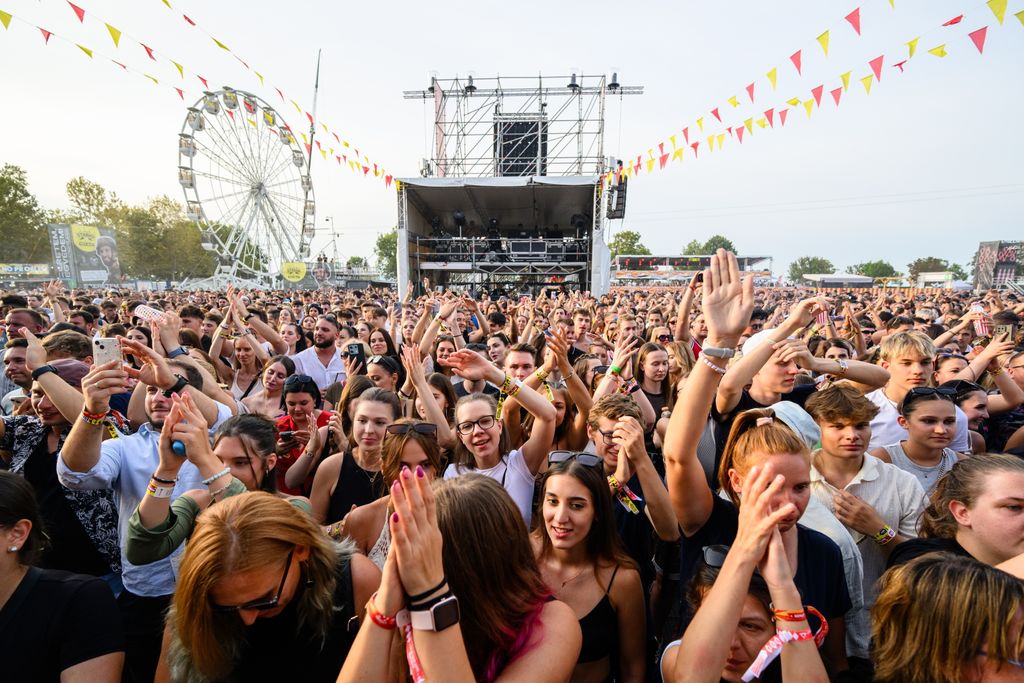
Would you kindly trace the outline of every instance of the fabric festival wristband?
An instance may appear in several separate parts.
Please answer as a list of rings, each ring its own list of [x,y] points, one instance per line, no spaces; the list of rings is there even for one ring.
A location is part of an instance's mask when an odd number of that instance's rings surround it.
[[[749,682],[760,676],[763,672],[781,653],[782,647],[787,643],[813,639],[813,635],[809,628],[802,631],[792,631],[780,630],[765,644],[751,665],[742,677],[742,681]]]
[[[388,630],[392,630],[396,628],[397,623],[395,617],[389,617],[379,612],[375,605],[375,599],[378,593],[374,592],[366,606],[366,613],[374,624],[383,629]]]
[[[157,486],[152,483],[150,483],[147,488],[147,495],[160,499],[171,498],[173,491],[173,487]]]
[[[406,657],[409,668],[409,675],[413,683],[426,683],[427,679],[416,651],[410,614],[408,610],[404,609],[398,612],[396,616],[396,621],[401,630],[405,644]]]

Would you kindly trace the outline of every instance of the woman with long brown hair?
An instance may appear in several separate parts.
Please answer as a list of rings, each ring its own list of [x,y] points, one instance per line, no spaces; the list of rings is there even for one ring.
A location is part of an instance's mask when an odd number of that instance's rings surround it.
[[[334,681],[345,659],[355,633],[354,623],[364,615],[362,607],[379,584],[379,573],[369,560],[353,552],[352,544],[334,545],[308,515],[276,496],[263,492],[250,492],[219,502],[199,517],[180,566],[175,594],[166,621],[164,644],[156,680],[292,680],[300,670],[303,681]]]
[[[636,564],[626,553],[618,537],[609,486],[603,471],[603,460],[597,455],[553,450],[548,459],[548,469],[541,481],[541,506],[535,519],[531,539],[542,576],[553,594],[572,608],[581,628],[583,643],[572,678],[577,683],[596,683],[610,680],[640,683],[645,677],[645,620],[644,593]]]
[[[282,397],[285,381],[295,373],[295,365],[290,357],[283,355],[279,355],[271,358],[264,364],[261,375],[262,386],[259,391],[250,392],[248,396],[241,400],[247,412],[261,414],[273,419],[283,416]]]
[[[367,616],[338,679],[338,683],[384,683],[405,677],[405,666],[386,655],[402,635],[394,629],[403,608],[413,624],[410,637],[415,651],[414,660],[425,680],[449,683],[495,682],[563,683],[570,677],[581,643],[579,626],[572,611],[562,602],[551,600],[532,553],[525,526],[513,502],[494,479],[471,474],[430,487],[423,470],[402,470],[391,491],[396,511],[388,518],[393,540],[380,588],[367,605]]]

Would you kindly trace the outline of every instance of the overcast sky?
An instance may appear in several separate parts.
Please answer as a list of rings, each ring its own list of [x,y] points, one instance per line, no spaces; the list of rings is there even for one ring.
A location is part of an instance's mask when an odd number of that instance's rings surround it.
[[[177,139],[187,106],[165,85],[183,82],[190,105],[202,94],[195,71],[219,85],[252,90],[279,108],[295,130],[306,129],[306,120],[276,96],[272,84],[310,108],[316,47],[324,48],[319,111],[323,119],[396,175],[416,175],[425,149],[429,113],[422,102],[402,100],[401,90],[425,88],[430,74],[526,75],[567,73],[576,66],[591,74],[617,71],[623,84],[646,86],[646,95],[609,103],[606,154],[634,158],[702,116],[707,127],[714,122],[709,110],[719,105],[727,123],[784,104],[791,96],[809,100],[812,87],[826,85],[821,107],[808,119],[802,105],[790,112],[785,128],[755,132],[742,146],[730,138],[722,151],[701,155],[632,182],[623,229],[637,230],[654,253],[677,254],[686,242],[722,232],[745,254],[773,256],[777,274],[802,254],[829,257],[838,268],[883,257],[902,270],[914,257],[932,255],[967,264],[981,240],[1024,239],[1024,141],[1022,137],[1024,28],[1013,13],[1024,9],[1024,0],[1012,0],[1002,27],[980,0],[894,0],[861,0],[861,37],[842,18],[858,5],[856,1],[697,2],[406,2],[351,3],[170,0],[174,13],[159,0],[81,0],[87,20],[81,25],[64,0],[0,0],[1,9],[98,51],[93,60],[54,37],[45,48],[39,31],[16,21],[0,35],[0,94],[6,119],[0,141],[0,161],[27,169],[32,190],[45,207],[65,207],[64,184],[82,174],[135,203],[162,194],[183,198],[177,179]],[[371,254],[375,235],[396,223],[395,191],[318,161],[313,168],[320,228],[331,215],[342,236],[342,256]],[[179,16],[184,11],[266,77],[266,85]],[[882,80],[866,95],[858,79],[871,72],[867,62],[885,54]],[[101,52],[158,77],[161,87],[110,64]],[[184,82],[167,58],[152,63],[135,38],[186,67]],[[918,53],[901,74],[890,65],[907,57],[906,41],[921,34]],[[850,69],[854,79],[837,110],[829,93]],[[965,34],[988,25],[984,55],[980,55]],[[96,17],[124,31],[119,49]],[[830,29],[830,55],[825,59],[814,37]],[[798,77],[787,57],[802,48],[804,74]],[[778,67],[778,90],[772,94],[765,71]],[[744,87],[755,79],[757,102],[749,107]],[[944,42],[949,55],[941,60],[926,51]],[[725,101],[732,94],[745,106],[734,111]],[[946,29],[939,26],[962,13],[963,21]],[[329,240],[326,229],[314,246]]]

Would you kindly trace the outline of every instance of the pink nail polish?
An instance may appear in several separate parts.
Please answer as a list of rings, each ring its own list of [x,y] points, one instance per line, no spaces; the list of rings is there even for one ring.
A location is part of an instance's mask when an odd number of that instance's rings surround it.
[[[408,479],[410,475],[410,471],[408,467],[404,465],[401,471],[401,475],[403,479]]]
[[[397,480],[392,483],[392,484],[391,488],[393,493],[397,493],[400,489],[400,484]]]
[[[394,512],[392,516],[392,520],[395,524],[399,522],[399,516],[397,512]]]
[[[417,465],[416,469],[416,473],[419,478],[423,478],[425,474],[423,469],[422,466]]]

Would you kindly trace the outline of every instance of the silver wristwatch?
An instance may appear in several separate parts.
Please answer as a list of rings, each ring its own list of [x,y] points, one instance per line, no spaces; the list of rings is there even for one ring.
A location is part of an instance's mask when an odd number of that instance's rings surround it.
[[[729,348],[722,348],[706,346],[701,348],[701,353],[708,356],[716,358],[729,359],[735,356],[736,350]]]

